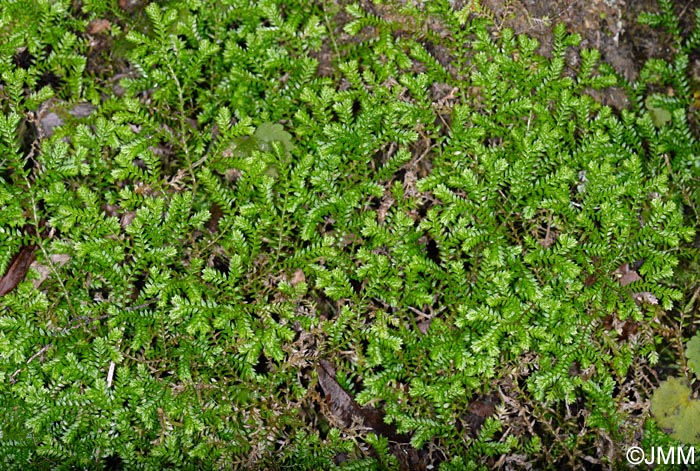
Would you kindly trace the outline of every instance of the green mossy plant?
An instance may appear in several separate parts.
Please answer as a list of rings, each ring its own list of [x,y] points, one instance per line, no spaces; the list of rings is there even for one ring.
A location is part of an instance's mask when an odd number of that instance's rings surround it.
[[[594,50],[582,50],[578,66],[567,63],[567,51],[581,42],[562,25],[555,26],[552,57],[538,56],[538,41],[502,28],[496,35],[485,20],[440,1],[423,10],[406,6],[387,18],[350,4],[348,23],[333,29],[326,8],[309,2],[169,1],[133,13],[91,2],[21,0],[0,4],[0,273],[5,275],[16,252],[35,244],[37,260],[22,283],[0,299],[0,462],[2,469],[54,468],[127,469],[406,469],[429,461],[441,469],[487,469],[503,455],[524,456],[541,468],[574,467],[576,456],[593,453],[599,436],[623,440],[634,431],[621,389],[638,363],[655,361],[653,320],[671,310],[683,294],[672,281],[683,247],[695,234],[681,210],[688,201],[678,189],[694,179],[695,144],[685,118],[687,57],[647,66],[639,84],[629,84],[637,107],[617,115],[587,93],[619,82]],[[96,68],[87,25],[104,14],[112,22],[113,58],[123,69]],[[335,364],[335,380],[358,423],[346,424],[333,413],[343,406],[319,384],[317,364]],[[91,103],[93,112],[56,125],[50,137],[42,132],[42,118],[80,103]],[[423,28],[429,18],[450,33],[452,60],[434,53],[428,43],[440,36]],[[646,85],[671,80],[682,90],[677,101],[647,93]],[[383,428],[359,419],[369,411],[382,415]],[[638,334],[624,337],[617,325],[635,325]],[[527,413],[519,434],[507,422]],[[565,415],[574,403],[585,411],[580,419]],[[685,395],[684,385],[673,383],[673,398]],[[549,426],[526,429],[533,419]]]

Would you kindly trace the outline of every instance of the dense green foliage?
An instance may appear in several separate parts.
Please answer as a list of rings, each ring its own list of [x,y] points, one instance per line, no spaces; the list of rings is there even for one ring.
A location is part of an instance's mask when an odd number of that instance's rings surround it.
[[[673,275],[694,235],[693,219],[683,215],[696,209],[699,151],[687,117],[696,90],[688,81],[688,54],[699,45],[700,27],[684,41],[675,22],[679,50],[672,62],[650,61],[636,84],[622,83],[593,50],[582,50],[577,65],[567,63],[567,51],[580,41],[561,24],[554,29],[552,58],[537,55],[538,42],[505,29],[494,35],[484,18],[436,1],[427,11],[405,5],[393,22],[349,4],[344,31],[331,24],[335,7],[296,2],[222,0],[165,2],[131,13],[99,0],[84,0],[79,10],[68,0],[21,0],[1,3],[0,14],[0,275],[6,272],[19,248],[35,244],[37,261],[24,282],[0,299],[0,465],[1,469],[231,469],[399,469],[393,446],[420,449],[442,469],[488,469],[499,456],[521,455],[541,466],[573,467],[583,455],[594,455],[601,436],[629,444],[636,424],[624,406],[634,366],[658,361],[656,323],[684,297]],[[337,383],[361,405],[382,408],[396,435],[344,425],[332,417],[333,398],[318,385],[317,364],[323,358],[337,365]],[[618,114],[592,99],[588,91],[622,84],[633,97],[633,107]],[[426,17],[440,22],[450,35],[450,64],[431,51],[438,34],[424,26]],[[487,399],[498,403],[476,428],[470,409]],[[111,18],[110,28],[89,34],[95,18]],[[616,326],[633,322],[637,333],[624,339]],[[668,27],[673,15],[646,17],[646,21]],[[624,460],[622,447],[609,460]],[[532,419],[546,425],[525,429]]]

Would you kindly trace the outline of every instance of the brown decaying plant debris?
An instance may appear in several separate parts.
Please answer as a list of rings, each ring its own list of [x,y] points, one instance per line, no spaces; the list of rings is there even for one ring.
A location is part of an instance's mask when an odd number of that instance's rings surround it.
[[[319,383],[324,393],[331,412],[336,420],[343,426],[347,428],[351,427],[354,422],[370,428],[377,434],[382,435],[395,442],[408,443],[409,437],[402,434],[398,434],[395,427],[384,422],[384,411],[371,407],[360,407],[354,399],[336,380],[335,368],[332,363],[324,359],[320,359],[317,368]]]
[[[31,245],[27,246],[22,246],[17,254],[13,257],[5,274],[0,279],[0,296],[3,296],[12,291],[25,277],[34,258],[34,254],[36,249],[36,245]]]

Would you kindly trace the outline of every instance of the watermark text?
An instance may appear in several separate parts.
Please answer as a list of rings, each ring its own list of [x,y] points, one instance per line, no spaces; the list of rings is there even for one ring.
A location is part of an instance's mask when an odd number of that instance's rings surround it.
[[[646,464],[647,465],[666,465],[671,464],[675,465],[680,464],[687,465],[691,465],[695,463],[695,447],[662,447],[658,446],[645,450],[639,447],[631,447],[627,450],[626,457],[629,464],[634,465]]]

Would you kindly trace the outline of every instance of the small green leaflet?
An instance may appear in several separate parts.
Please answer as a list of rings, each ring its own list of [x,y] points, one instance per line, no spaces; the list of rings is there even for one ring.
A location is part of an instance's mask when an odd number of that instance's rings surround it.
[[[291,141],[292,135],[286,132],[281,124],[266,122],[258,126],[253,136],[258,140],[259,149],[263,151],[271,151],[272,149],[271,143],[277,141],[281,143],[286,153],[289,153],[294,147]]]
[[[655,95],[651,95],[646,98],[645,103],[647,109],[650,113],[653,122],[656,127],[660,127],[669,122],[672,117],[671,113],[667,110],[661,107],[657,106],[655,102],[656,97]]]
[[[259,125],[252,136],[242,136],[238,137],[234,140],[235,148],[235,154],[240,157],[249,157],[254,151],[269,152],[273,150],[272,143],[276,141],[280,143],[288,155],[294,147],[291,141],[292,136],[284,130],[282,125],[275,123],[266,122]]]
[[[265,122],[258,126],[252,136],[242,136],[236,137],[233,141],[232,155],[238,158],[249,158],[255,151],[264,152],[273,152],[273,142],[279,142],[284,150],[285,154],[289,155],[294,146],[291,141],[292,137],[290,133],[286,132],[281,124],[275,123]],[[278,174],[277,166],[269,162],[265,174],[277,178]]]

